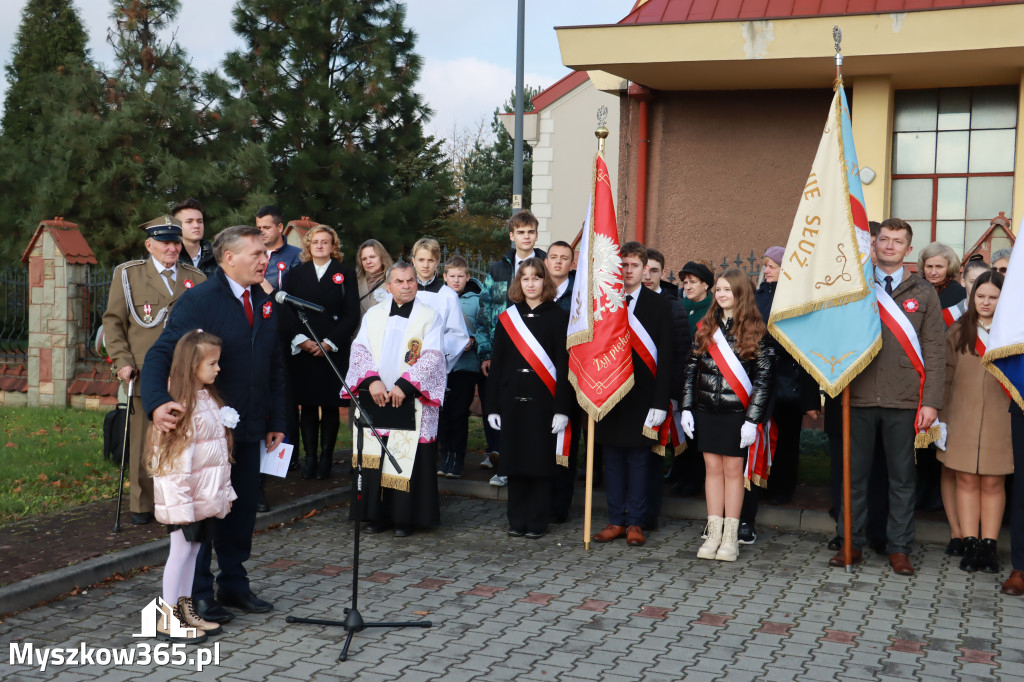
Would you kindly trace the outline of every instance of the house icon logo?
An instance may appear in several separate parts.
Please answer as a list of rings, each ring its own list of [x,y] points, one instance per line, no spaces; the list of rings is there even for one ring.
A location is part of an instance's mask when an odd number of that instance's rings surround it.
[[[196,628],[183,627],[177,617],[173,615],[174,607],[168,604],[160,597],[156,597],[147,604],[141,611],[141,633],[133,633],[132,637],[147,638],[157,638],[157,626],[159,622],[161,630],[167,631],[172,638],[194,638],[197,634]]]

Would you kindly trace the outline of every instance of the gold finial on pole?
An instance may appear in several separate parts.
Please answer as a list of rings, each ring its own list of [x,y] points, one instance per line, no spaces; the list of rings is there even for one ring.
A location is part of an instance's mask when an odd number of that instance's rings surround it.
[[[599,153],[603,154],[605,146],[605,141],[609,134],[609,131],[606,125],[608,110],[606,106],[602,105],[597,112],[598,126],[595,131],[595,135],[599,140]]]

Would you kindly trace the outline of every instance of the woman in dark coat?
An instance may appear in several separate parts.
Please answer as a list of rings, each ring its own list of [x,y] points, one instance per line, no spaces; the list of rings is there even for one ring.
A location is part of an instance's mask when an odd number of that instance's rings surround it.
[[[815,381],[783,347],[769,334],[769,339],[775,350],[776,358],[775,388],[773,397],[772,418],[778,428],[778,442],[774,453],[770,480],[767,492],[769,502],[773,504],[785,504],[791,499],[798,478],[800,439],[804,414],[815,420],[821,407],[819,388]],[[755,293],[755,301],[763,320],[767,325],[776,290],[784,253],[784,247],[774,246],[765,251],[763,268],[764,280]]]
[[[355,272],[351,267],[341,262],[338,237],[333,229],[324,224],[311,229],[305,237],[301,264],[291,271],[285,283],[287,293],[324,307],[324,312],[307,312],[309,323],[343,376],[347,372],[351,340],[360,320],[358,290]],[[330,474],[335,444],[340,424],[341,386],[320,350],[294,312],[286,306],[290,313],[284,318],[290,347],[287,366],[291,379],[295,398],[301,408],[300,428],[305,455],[302,478],[327,479]]]
[[[487,383],[487,405],[497,407],[498,412],[487,415],[492,428],[502,431],[502,456],[499,462],[499,474],[508,476],[508,504],[509,536],[539,538],[546,532],[551,515],[551,487],[557,464],[567,465],[567,460],[556,462],[556,442],[568,423],[568,415],[574,400],[568,377],[568,354],[566,347],[568,315],[554,300],[556,287],[541,258],[529,258],[522,263],[508,291],[508,297],[515,305],[501,314],[495,329],[492,351],[492,371]],[[555,371],[554,394],[534,367],[523,354],[507,329],[516,313],[552,363]]]

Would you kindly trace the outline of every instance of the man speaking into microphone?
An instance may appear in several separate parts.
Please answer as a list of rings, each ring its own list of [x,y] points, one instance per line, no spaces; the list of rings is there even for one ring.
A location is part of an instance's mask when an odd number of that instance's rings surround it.
[[[220,571],[216,581],[218,589],[215,597],[211,565],[211,544],[204,542],[198,556],[192,594],[201,618],[223,624],[234,617],[224,606],[255,613],[272,610],[272,604],[253,595],[244,565],[250,556],[260,482],[260,441],[272,450],[284,440],[283,370],[278,335],[279,305],[273,302],[261,287],[268,261],[259,228],[233,225],[218,234],[212,246],[219,268],[214,276],[185,293],[174,307],[162,334],[146,355],[143,371],[143,407],[157,429],[167,431],[180,428],[176,415],[185,409],[167,391],[168,375],[175,345],[183,335],[197,328],[221,337],[223,347],[215,387],[226,404],[239,412],[240,420],[234,428],[234,444],[231,483],[238,496],[226,518],[214,520],[214,541]]]

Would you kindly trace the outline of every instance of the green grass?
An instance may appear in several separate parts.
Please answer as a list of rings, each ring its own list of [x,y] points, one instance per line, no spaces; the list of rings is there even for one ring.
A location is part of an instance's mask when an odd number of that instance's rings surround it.
[[[103,412],[72,409],[15,407],[4,409],[0,417],[0,500],[0,526],[35,515],[61,511],[92,501],[113,497],[117,491],[117,470],[102,456],[102,434]]]

